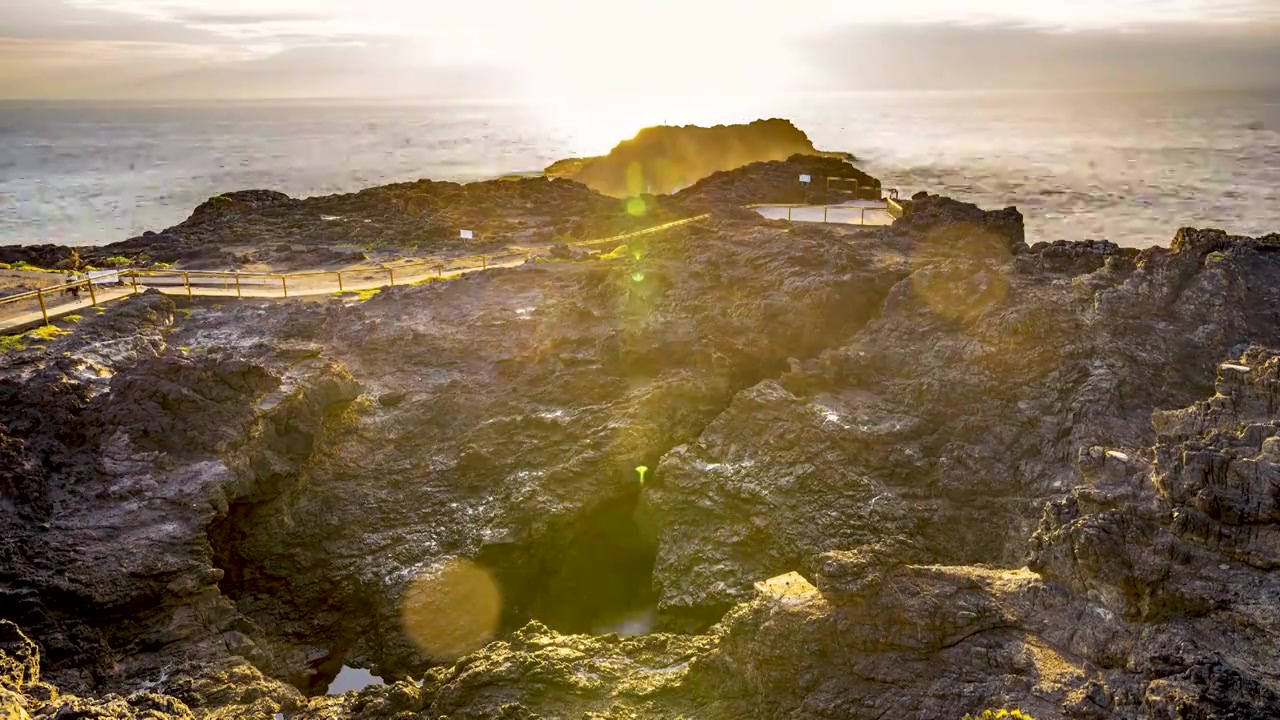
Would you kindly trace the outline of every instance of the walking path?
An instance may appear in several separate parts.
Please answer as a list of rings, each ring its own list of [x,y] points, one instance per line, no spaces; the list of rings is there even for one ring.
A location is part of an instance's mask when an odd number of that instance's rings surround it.
[[[167,295],[238,298],[283,298],[283,291],[278,281],[259,282],[268,279],[261,276],[252,276],[253,283],[243,279],[239,289],[227,286],[220,277],[215,285],[197,283],[209,277],[194,277],[188,290],[179,272],[158,282],[138,282],[136,292],[155,289]],[[399,274],[395,277],[396,284],[410,284],[432,278],[450,278],[473,272],[502,267],[514,267],[524,263],[525,259],[521,257],[509,261],[488,263],[483,267],[479,266],[449,270],[439,272],[432,266],[415,273]],[[316,274],[314,278],[294,279],[287,287],[288,297],[303,297],[333,294],[339,290],[336,281],[323,282],[324,274]],[[47,295],[45,312],[50,320],[91,308],[95,305],[86,292],[82,291],[79,298],[55,303],[52,298],[63,293],[56,289]],[[0,318],[0,335],[14,329],[43,324],[45,315],[38,309]],[[132,284],[124,286],[95,286],[97,306],[135,294]],[[387,275],[378,272],[376,279],[343,282],[343,291],[351,292],[382,288],[389,284]],[[326,274],[331,278],[336,277],[336,272]]]
[[[397,284],[412,284],[426,279],[455,277],[472,272],[524,264],[535,253],[547,252],[548,246],[495,255],[500,260],[490,261],[488,256],[446,259],[399,267],[275,274],[165,270],[121,270],[120,284],[94,284],[90,293],[89,280],[8,297],[0,297],[0,313],[7,311],[7,316],[0,317],[0,334],[5,334],[150,289],[173,295],[238,298],[246,297],[261,298],[304,297],[374,289]],[[766,217],[801,222],[830,222],[844,224],[879,225],[891,224],[899,207],[891,200],[884,203],[854,201],[832,206],[776,205],[765,204],[748,206]],[[706,219],[710,216],[705,214],[621,235],[572,243],[575,247],[619,242]],[[68,290],[78,286],[81,292],[71,300]],[[472,263],[465,267],[448,267],[460,263]]]

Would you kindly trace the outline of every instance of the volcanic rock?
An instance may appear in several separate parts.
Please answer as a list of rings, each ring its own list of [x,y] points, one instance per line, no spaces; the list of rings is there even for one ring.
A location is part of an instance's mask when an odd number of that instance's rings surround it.
[[[690,186],[716,172],[729,170],[754,163],[788,159],[794,155],[820,155],[805,133],[785,119],[758,120],[745,125],[720,125],[708,128],[693,126],[659,126],[642,129],[634,138],[619,143],[608,155],[591,158],[562,160],[545,169],[548,176],[574,179],[601,193],[616,197],[669,194]],[[833,158],[853,159],[845,153],[826,153]]]
[[[881,182],[842,159],[809,155],[796,155],[780,161],[760,162],[735,169],[718,172],[672,195],[668,203],[682,206],[689,215],[715,210],[726,211],[750,204],[836,204],[851,199],[881,199]],[[837,178],[843,181],[828,187],[828,178]],[[811,182],[800,183],[801,175],[809,175]]]
[[[897,226],[879,229],[775,223],[731,211],[630,242],[624,251],[581,262],[542,262],[381,292],[366,300],[199,302],[181,313],[158,294],[126,299],[44,348],[12,352],[0,370],[0,611],[40,646],[41,687],[6,690],[39,713],[55,692],[126,716],[141,691],[164,713],[207,717],[402,718],[951,717],[1014,705],[1043,718],[1267,717],[1280,713],[1275,531],[1280,325],[1280,241],[1184,228],[1169,247],[1130,252],[1105,243],[1027,246],[1020,216],[924,195]],[[409,600],[457,566],[501,608],[445,657],[414,622]],[[317,697],[343,665],[366,668],[390,684],[335,698]],[[461,599],[428,626],[456,634],[477,604],[464,590],[431,596]]]

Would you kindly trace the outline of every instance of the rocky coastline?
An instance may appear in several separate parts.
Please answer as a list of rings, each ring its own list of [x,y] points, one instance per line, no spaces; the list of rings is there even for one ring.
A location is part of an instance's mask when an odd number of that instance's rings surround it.
[[[547,177],[572,179],[608,196],[625,198],[644,194],[655,195],[676,193],[717,172],[728,171],[756,162],[781,161],[797,155],[816,156],[848,161],[856,160],[850,153],[818,151],[805,133],[788,120],[775,118],[743,124],[709,127],[685,126],[681,127],[661,126],[642,129],[635,137],[620,143],[605,156],[561,160],[545,169]]]
[[[75,247],[52,245],[0,246],[0,264],[64,270],[94,267],[147,267],[158,263],[190,270],[269,269],[273,271],[345,267],[382,262],[488,254],[619,235],[718,209],[729,209],[748,203],[816,203],[848,200],[850,193],[825,191],[826,177],[854,177],[868,189],[863,194],[879,196],[879,181],[839,158],[795,154],[783,160],[762,161],[715,173],[670,196],[645,194],[621,199],[603,195],[574,180],[541,177],[504,179],[466,184],[426,180],[371,188],[357,193],[300,199],[270,190],[233,191],[216,196],[197,207],[188,219],[174,227],[99,246]],[[802,173],[814,178],[809,186],[797,182]],[[463,238],[460,230],[471,230],[471,238]]]
[[[643,197],[645,216],[568,179],[420,184],[303,201],[255,190],[209,201],[177,228],[100,250],[199,264],[249,252],[259,261],[291,248],[335,248],[321,216],[380,213],[374,229],[389,245],[410,241],[408,206],[451,207],[448,223],[471,222],[486,208],[540,208],[500,242],[544,240],[545,217],[564,218],[570,235],[708,212],[711,217],[591,258],[566,258],[383,291],[365,300],[195,302],[148,292],[71,323],[45,344],[0,354],[0,716],[19,718],[277,718],[316,720],[607,718],[955,718],[1006,707],[1043,719],[1268,718],[1280,713],[1280,238],[1182,228],[1167,248],[1127,249],[1109,242],[1028,244],[1021,214],[918,193],[889,228],[785,223],[741,210],[743,203],[812,201],[793,175],[857,172],[840,158],[793,157],[716,173],[672,195]],[[332,697],[324,691],[342,666],[365,668],[387,683]],[[28,249],[26,258],[56,259],[58,250]]]

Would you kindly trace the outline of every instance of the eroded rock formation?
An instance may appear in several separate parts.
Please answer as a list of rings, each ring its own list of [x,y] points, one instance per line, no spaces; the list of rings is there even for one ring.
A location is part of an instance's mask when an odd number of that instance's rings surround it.
[[[807,135],[787,119],[768,119],[741,125],[721,125],[712,127],[684,126],[661,126],[644,128],[634,138],[621,142],[605,156],[562,160],[547,168],[547,176],[574,179],[603,194],[619,198],[675,193],[717,172],[731,170],[754,163],[784,160],[794,155],[820,156],[825,155],[842,160],[851,159],[846,153],[822,153],[816,150]]]
[[[46,344],[0,358],[0,612],[40,646],[40,681],[125,714],[136,703],[162,703],[172,717],[408,718],[949,717],[1012,705],[1043,718],[1267,717],[1280,712],[1275,553],[1280,322],[1280,240],[1183,229],[1168,249],[1128,250],[1109,243],[1028,245],[1016,210],[989,211],[935,196],[917,196],[898,225],[883,230],[785,224],[727,210],[596,260],[534,263],[422,286],[387,289],[365,302],[251,301],[180,308],[156,293],[128,300]],[[462,658],[442,657],[413,633],[405,601],[456,562],[479,570],[501,593],[500,613]],[[316,698],[343,664],[371,669],[391,684],[341,696]],[[36,717],[57,712],[23,670],[2,698]],[[30,645],[0,627],[0,673],[31,667]]]

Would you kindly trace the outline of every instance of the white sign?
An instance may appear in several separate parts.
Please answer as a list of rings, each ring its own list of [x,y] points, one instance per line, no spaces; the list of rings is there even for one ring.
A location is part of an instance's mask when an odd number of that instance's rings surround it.
[[[474,239],[474,233],[472,230],[464,229],[460,231],[461,239]]]
[[[807,174],[803,174],[799,176],[799,181],[802,183],[811,183],[811,176]]]
[[[119,270],[100,270],[98,271],[91,271],[87,272],[88,279],[94,284],[117,284],[121,282]]]

